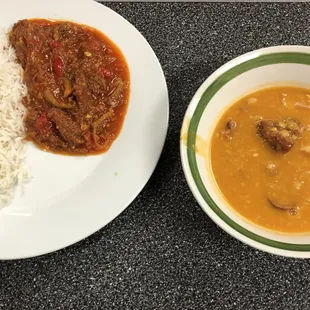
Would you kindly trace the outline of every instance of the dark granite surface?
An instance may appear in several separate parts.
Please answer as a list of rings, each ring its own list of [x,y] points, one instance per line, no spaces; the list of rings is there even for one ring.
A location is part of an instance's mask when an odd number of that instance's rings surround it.
[[[301,44],[310,45],[310,4],[268,3],[247,4],[243,3],[208,4],[190,3],[152,3],[113,3],[108,5],[133,23],[147,39],[159,58],[166,75],[170,97],[170,124],[166,145],[160,162],[153,176],[141,194],[123,214],[103,229],[86,240],[59,252],[28,260],[0,262],[0,310],[49,309],[139,309],[143,310],[154,309],[254,309],[310,309],[310,261],[290,259],[273,256],[250,248],[235,240],[215,226],[200,208],[192,196],[184,179],[179,157],[179,132],[183,115],[190,100],[196,89],[211,72],[227,61],[238,55],[256,48],[279,44]]]

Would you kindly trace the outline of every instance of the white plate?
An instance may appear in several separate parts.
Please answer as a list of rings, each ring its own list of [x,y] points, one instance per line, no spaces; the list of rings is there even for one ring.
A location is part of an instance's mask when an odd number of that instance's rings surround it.
[[[29,143],[27,158],[33,177],[31,183],[18,188],[14,199],[10,206],[0,211],[0,259],[11,259],[31,257],[51,252],[68,246],[90,235],[104,226],[116,217],[130,204],[143,188],[153,172],[161,153],[166,136],[168,121],[168,95],[165,79],[159,63],[153,51],[141,34],[128,22],[116,13],[104,6],[91,0],[12,0],[6,1],[2,0],[0,6],[0,26],[10,27],[19,19],[35,17],[70,20],[97,28],[107,35],[122,51],[129,65],[131,85],[129,107],[121,133],[107,153],[98,156],[80,157],[63,156],[42,152]]]

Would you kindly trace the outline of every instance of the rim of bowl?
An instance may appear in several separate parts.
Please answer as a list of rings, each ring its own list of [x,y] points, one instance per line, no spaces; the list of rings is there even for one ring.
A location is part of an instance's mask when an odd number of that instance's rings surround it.
[[[202,84],[198,89],[192,98],[185,114],[182,125],[180,141],[180,151],[182,167],[188,184],[191,191],[197,201],[206,214],[220,227],[230,235],[242,242],[257,249],[273,254],[290,257],[301,258],[310,258],[310,244],[302,244],[281,242],[264,237],[250,231],[238,224],[227,215],[213,200],[204,184],[200,175],[196,159],[196,153],[194,148],[198,126],[205,109],[209,102],[223,86],[236,77],[243,73],[256,68],[268,65],[283,63],[293,63],[310,65],[310,47],[295,45],[284,45],[282,46],[276,46],[259,49],[246,53],[231,60],[223,65],[211,74]],[[186,146],[182,140],[183,134],[187,135]]]

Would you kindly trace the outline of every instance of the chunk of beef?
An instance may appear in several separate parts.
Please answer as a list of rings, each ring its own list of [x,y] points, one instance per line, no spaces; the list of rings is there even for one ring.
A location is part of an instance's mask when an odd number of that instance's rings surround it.
[[[67,113],[59,109],[52,109],[48,114],[49,119],[54,123],[55,123],[57,129],[63,138],[63,139],[72,144],[75,145],[83,144],[85,142],[85,138],[83,136],[83,132],[78,124],[79,123],[74,122],[68,115]]]
[[[302,128],[301,124],[297,121],[291,118],[285,118],[278,120],[261,120],[257,122],[256,127],[257,132],[259,136],[263,138],[276,152],[283,153],[287,153],[292,147],[297,139],[301,137],[302,132]]]
[[[94,95],[98,95],[104,91],[105,91],[107,87],[107,83],[105,79],[104,78],[99,76],[98,74],[92,73],[92,75],[89,75],[87,78],[87,85],[89,89]]]
[[[237,126],[237,124],[234,120],[230,119],[229,119],[226,125],[227,129],[231,131],[232,130],[236,128]]]
[[[93,97],[91,91],[88,86],[87,80],[87,76],[81,71],[82,72],[77,72],[75,79],[75,83],[73,85],[73,92],[77,99],[77,101],[81,109],[85,109],[85,113],[87,111],[89,106],[94,106],[96,102]]]
[[[75,71],[75,80],[74,87],[76,94],[76,96],[84,102],[89,102],[89,100],[93,100],[93,95],[96,97],[100,97],[104,95],[107,90],[107,85],[108,83],[104,76],[100,73],[99,68],[101,64],[100,59],[96,59],[93,55],[92,57],[84,57],[84,59],[80,60],[79,67]]]
[[[116,79],[116,80],[113,85],[113,90],[110,94],[109,96],[109,100],[110,106],[114,107],[118,104],[120,96],[122,95],[122,92],[125,85],[122,79]]]
[[[226,125],[225,129],[221,130],[220,129],[220,134],[222,135],[229,140],[232,140],[232,136],[231,134],[234,129],[236,129],[237,125],[237,123],[233,120],[230,118],[229,118],[226,124]]]
[[[31,27],[30,23],[26,20],[22,20],[15,24],[14,25],[11,32],[9,34],[9,38],[10,44],[14,47],[18,61],[19,61],[23,68],[25,68],[27,59],[27,46],[26,41],[27,35],[29,32],[29,28]]]

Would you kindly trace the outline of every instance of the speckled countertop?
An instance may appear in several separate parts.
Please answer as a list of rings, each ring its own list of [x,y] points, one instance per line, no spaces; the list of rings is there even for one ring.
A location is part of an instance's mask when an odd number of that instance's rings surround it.
[[[279,44],[297,44],[310,45],[310,3],[226,3],[220,4],[186,3],[106,3],[113,9],[129,20],[147,39],[159,58],[166,76],[170,98],[170,124],[165,149],[156,171],[143,191],[124,213],[106,227],[89,238],[64,250],[38,258],[19,261],[0,262],[0,310],[67,309],[87,310],[98,309],[142,310],[155,309],[169,310],[174,309],[241,309],[250,310],[266,309],[301,310],[310,309],[310,261],[281,258],[252,249],[235,240],[219,229],[202,211],[188,189],[181,167],[179,155],[179,133],[183,115],[190,100],[195,91],[208,75],[225,62],[245,52],[261,47]]]

